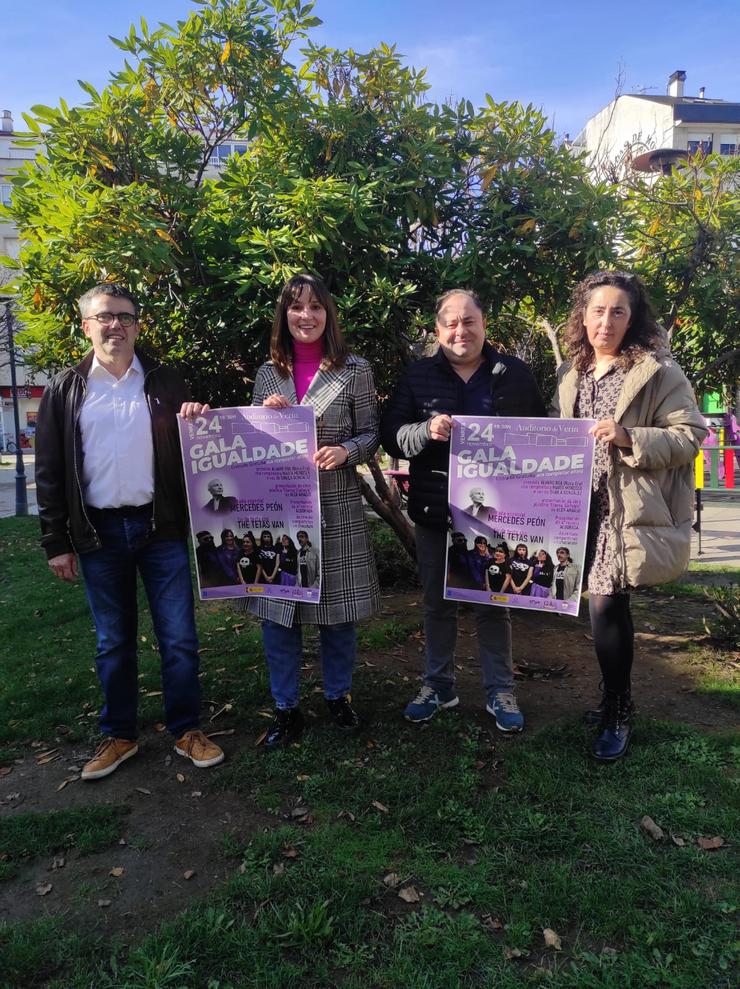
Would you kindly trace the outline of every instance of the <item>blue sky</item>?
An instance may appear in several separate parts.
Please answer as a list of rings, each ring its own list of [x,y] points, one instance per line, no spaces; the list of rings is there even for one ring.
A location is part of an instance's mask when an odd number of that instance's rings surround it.
[[[313,36],[327,45],[364,51],[382,41],[397,45],[409,64],[427,67],[432,99],[465,98],[479,104],[487,91],[496,99],[516,99],[543,108],[558,132],[576,134],[586,119],[612,99],[621,70],[624,92],[664,93],[668,76],[675,68],[687,71],[686,93],[695,95],[700,86],[706,86],[706,97],[740,101],[739,49],[740,3],[736,0],[662,0],[629,0],[607,5],[589,0],[366,0],[317,0],[315,12],[325,23]],[[190,0],[1,0],[0,5],[2,52],[0,59],[0,109],[11,109],[18,127],[22,113],[36,103],[56,104],[60,96],[75,104],[85,99],[75,80],[84,78],[100,88],[120,62],[120,53],[107,38],[122,34],[143,14],[151,25],[183,19],[194,7]]]

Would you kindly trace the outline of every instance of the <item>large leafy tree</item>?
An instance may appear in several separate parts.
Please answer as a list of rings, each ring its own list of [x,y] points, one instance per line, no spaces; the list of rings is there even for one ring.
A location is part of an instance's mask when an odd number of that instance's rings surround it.
[[[737,385],[740,357],[738,334],[740,315],[740,159],[716,155],[698,156],[677,165],[670,174],[655,181],[632,182],[626,197],[622,247],[632,268],[641,274],[648,285],[659,316],[670,337],[672,352],[698,388],[732,388]]]
[[[611,257],[612,222],[619,201],[604,188],[588,183],[583,164],[558,144],[540,112],[530,107],[492,101],[477,111],[469,102],[439,106],[425,102],[424,72],[408,68],[394,48],[383,45],[365,54],[316,46],[310,40],[313,5],[296,0],[201,0],[187,20],[151,31],[144,22],[114,43],[125,53],[124,65],[100,94],[83,82],[86,101],[79,106],[35,107],[26,122],[34,135],[44,139],[45,151],[17,177],[11,211],[23,237],[18,285],[27,342],[48,369],[76,359],[85,349],[73,300],[97,279],[117,279],[129,284],[145,303],[144,339],[153,351],[189,366],[198,394],[215,402],[245,402],[255,367],[264,358],[275,297],[286,277],[305,268],[322,273],[335,293],[353,347],[373,360],[381,393],[386,392],[401,363],[423,344],[435,295],[456,283],[476,287],[491,312],[494,337],[515,348],[521,345],[522,312],[548,317],[563,312],[573,281]],[[236,136],[246,142],[246,153],[229,159],[216,180],[209,177],[208,161],[215,147]],[[540,335],[523,343],[545,370],[549,340]],[[302,65],[289,61],[302,43]]]

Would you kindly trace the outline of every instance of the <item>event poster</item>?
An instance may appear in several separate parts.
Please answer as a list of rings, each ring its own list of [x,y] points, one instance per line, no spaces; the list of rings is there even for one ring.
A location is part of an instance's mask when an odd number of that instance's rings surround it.
[[[447,553],[447,566],[444,596],[449,599],[577,615],[581,593],[590,501],[594,440],[589,433],[593,420],[454,416],[451,438],[449,492],[452,526]]]
[[[201,599],[231,598],[256,595],[317,603],[320,596],[321,528],[317,468],[312,459],[316,450],[316,427],[313,407],[303,406],[278,409],[258,406],[214,409],[193,420],[178,419]]]

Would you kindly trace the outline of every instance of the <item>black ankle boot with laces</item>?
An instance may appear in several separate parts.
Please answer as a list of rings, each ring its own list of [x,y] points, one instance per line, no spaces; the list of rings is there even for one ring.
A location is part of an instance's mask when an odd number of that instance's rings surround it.
[[[618,693],[607,691],[605,695],[605,701],[600,733],[593,745],[592,752],[593,756],[597,761],[607,763],[617,761],[625,755],[628,749],[632,731],[632,721],[633,711],[630,692]]]

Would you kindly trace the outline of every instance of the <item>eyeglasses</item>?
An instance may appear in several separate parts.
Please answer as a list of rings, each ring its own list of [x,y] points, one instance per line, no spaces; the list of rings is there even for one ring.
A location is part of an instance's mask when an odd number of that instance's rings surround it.
[[[84,317],[86,319],[93,319],[105,326],[111,325],[117,319],[122,327],[127,328],[131,326],[137,321],[137,317],[133,314],[125,312],[121,313],[102,312],[98,314]]]

